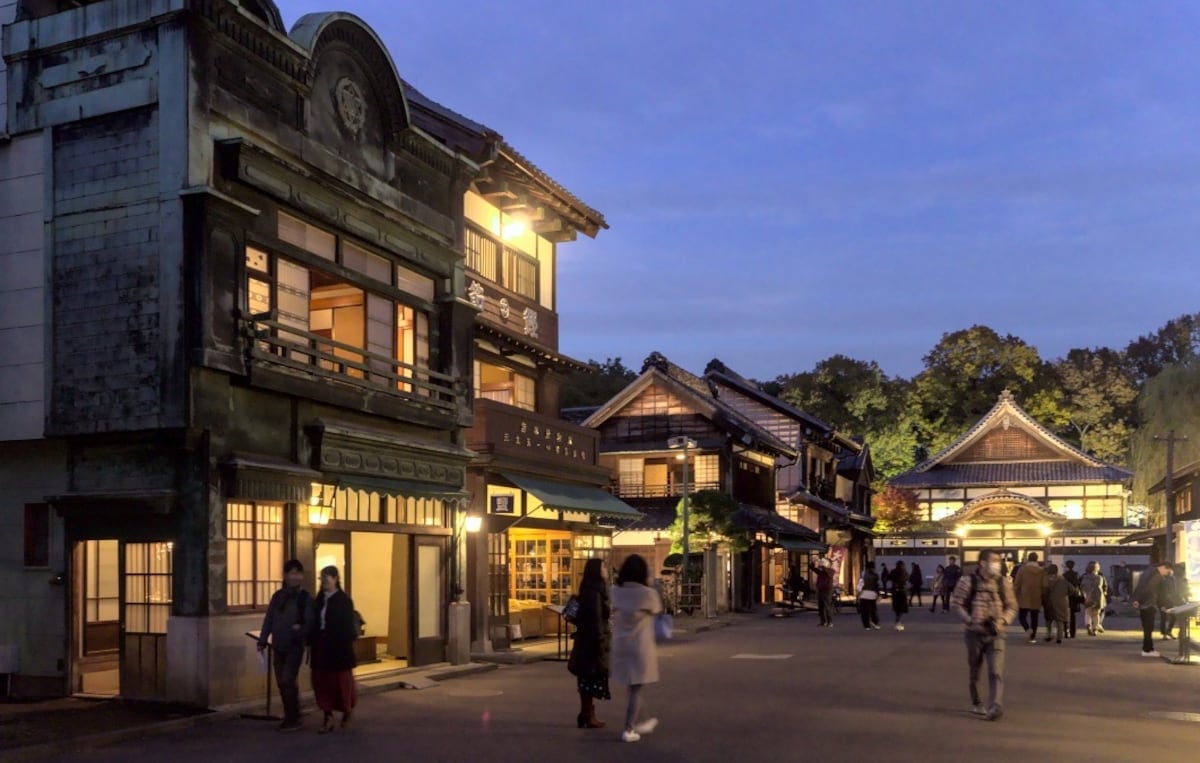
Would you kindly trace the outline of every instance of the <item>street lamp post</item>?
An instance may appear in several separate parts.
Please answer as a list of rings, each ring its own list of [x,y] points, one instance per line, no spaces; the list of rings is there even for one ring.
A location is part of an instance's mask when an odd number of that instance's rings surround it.
[[[697,446],[696,441],[686,436],[679,436],[668,439],[668,448],[673,449],[682,449],[683,468],[682,491],[682,512],[683,534],[682,539],[683,561],[682,584],[686,586],[689,576],[690,558],[689,475],[689,461],[690,451]]]

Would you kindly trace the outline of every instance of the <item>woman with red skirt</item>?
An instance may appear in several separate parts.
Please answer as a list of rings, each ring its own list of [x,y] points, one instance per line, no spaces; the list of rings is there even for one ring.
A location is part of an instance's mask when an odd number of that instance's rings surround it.
[[[324,721],[318,733],[328,733],[335,730],[333,712],[342,712],[342,728],[349,723],[356,701],[356,688],[353,671],[356,665],[353,643],[359,634],[353,601],[341,588],[338,569],[334,565],[321,569],[321,592],[314,602],[315,611],[311,641],[311,658],[312,684],[317,706],[324,712]]]

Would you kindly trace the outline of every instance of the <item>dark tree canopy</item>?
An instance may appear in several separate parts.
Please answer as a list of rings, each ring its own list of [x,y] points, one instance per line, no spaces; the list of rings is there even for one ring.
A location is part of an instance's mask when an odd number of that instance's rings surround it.
[[[606,359],[603,363],[589,359],[587,370],[571,372],[562,388],[560,404],[562,408],[569,408],[602,405],[636,379],[638,373],[624,366],[620,357]]]

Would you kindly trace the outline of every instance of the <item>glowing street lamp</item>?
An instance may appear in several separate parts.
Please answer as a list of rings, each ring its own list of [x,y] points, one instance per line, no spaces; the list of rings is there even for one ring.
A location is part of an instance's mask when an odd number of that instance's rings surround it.
[[[308,510],[308,517],[310,525],[317,527],[322,527],[329,524],[334,506],[335,500],[335,486],[318,483],[312,483],[312,490]]]

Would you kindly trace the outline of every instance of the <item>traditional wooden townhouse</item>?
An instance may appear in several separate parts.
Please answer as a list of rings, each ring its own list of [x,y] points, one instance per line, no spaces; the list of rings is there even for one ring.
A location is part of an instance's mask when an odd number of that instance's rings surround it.
[[[1167,534],[1166,505],[1168,500],[1173,500],[1172,549],[1172,563],[1183,563],[1186,567],[1186,574],[1193,585],[1200,583],[1200,461],[1194,461],[1174,470],[1169,486],[1165,476],[1147,489],[1150,513],[1149,527],[1129,534],[1121,542],[1125,544],[1148,541],[1152,543],[1151,561],[1155,562],[1166,557],[1166,538]]]
[[[609,559],[614,520],[637,518],[637,511],[607,491],[611,472],[599,462],[598,432],[559,418],[559,392],[567,373],[583,365],[559,352],[557,269],[558,247],[582,234],[593,238],[607,225],[602,214],[587,205],[518,152],[495,131],[450,110],[408,86],[415,123],[449,147],[472,158],[482,169],[465,193],[462,238],[464,243],[467,297],[477,312],[474,331],[474,422],[466,443],[477,454],[468,472],[468,487],[473,496],[470,520],[479,530],[468,536],[466,591],[473,606],[471,642],[476,653],[507,646],[514,640],[556,633],[562,624],[557,611],[578,588],[584,562],[589,558]]]
[[[599,429],[601,460],[616,476],[615,493],[643,513],[643,519],[624,526],[613,538],[614,562],[635,551],[650,558],[660,570],[671,547],[668,530],[677,518],[677,507],[684,492],[718,491],[732,497],[737,504],[734,526],[749,548],[705,573],[721,575],[721,580],[706,583],[718,600],[740,610],[773,597],[768,564],[774,549],[821,550],[818,533],[780,515],[776,509],[776,473],[780,464],[798,461],[799,450],[733,407],[714,384],[683,369],[656,352],[647,359],[639,377],[590,416],[584,425]],[[686,448],[671,448],[672,439],[687,442]]]
[[[775,507],[780,515],[818,532],[824,547],[818,552],[832,560],[837,571],[837,579],[845,591],[851,591],[870,553],[873,522],[870,511],[873,473],[869,449],[865,444],[838,432],[830,425],[761,390],[760,386],[714,359],[706,370],[706,377],[718,399],[795,449],[797,458],[777,457]],[[811,550],[779,548],[771,554],[767,572],[767,585],[780,588],[794,565],[805,577],[812,577],[810,562],[817,558]]]
[[[875,540],[878,559],[892,565],[897,560],[919,563],[926,574],[952,554],[967,564],[976,563],[980,549],[996,549],[1015,563],[1031,552],[1059,564],[1075,559],[1077,571],[1091,561],[1098,561],[1107,575],[1117,563],[1143,566],[1149,563],[1149,541],[1141,539],[1125,546],[1119,543],[1131,533],[1126,509],[1132,473],[1085,454],[1057,437],[1022,409],[1010,393],[1004,392],[990,411],[958,439],[926,461],[889,481],[890,485],[915,492],[922,521],[913,532],[883,535]]]
[[[0,645],[16,653],[16,691],[97,694],[215,705],[263,693],[248,632],[257,630],[285,559],[297,556],[311,572],[334,563],[367,624],[359,646],[367,669],[444,660],[449,605],[465,514],[476,307],[468,299],[462,249],[464,195],[481,167],[419,128],[387,48],[364,21],[342,12],[305,16],[288,32],[271,0],[104,0],[1,3],[7,106],[0,135],[0,267],[5,309],[0,310],[0,522],[0,582],[10,593],[0,605]]]

